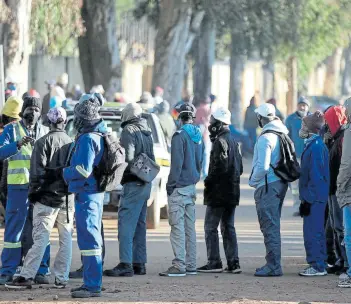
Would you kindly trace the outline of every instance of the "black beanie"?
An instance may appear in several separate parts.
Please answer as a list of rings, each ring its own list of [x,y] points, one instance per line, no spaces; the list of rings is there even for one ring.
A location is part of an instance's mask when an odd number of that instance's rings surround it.
[[[40,99],[35,97],[28,96],[24,98],[24,100],[21,113],[23,114],[26,108],[31,106],[38,107],[40,110],[41,112],[42,108],[42,104]]]

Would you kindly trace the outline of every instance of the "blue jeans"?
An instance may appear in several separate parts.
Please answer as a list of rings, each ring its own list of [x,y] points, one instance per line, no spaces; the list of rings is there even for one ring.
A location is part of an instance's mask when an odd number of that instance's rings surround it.
[[[78,245],[83,259],[83,275],[84,287],[91,291],[96,292],[101,291],[102,281],[102,247],[101,226],[103,207],[104,193],[76,193],[75,213]]]
[[[256,204],[256,208],[261,231],[264,237],[264,241],[266,249],[266,266],[268,267],[277,274],[281,274],[281,245],[280,224],[281,212],[288,186],[287,184],[279,181],[268,184],[268,189],[266,189],[266,185],[262,186],[255,191],[254,197]]]
[[[215,208],[207,205],[206,211],[205,222],[204,226],[205,230],[205,236],[207,251],[207,256],[209,264],[214,264],[221,263],[221,260],[219,246],[218,227],[220,223],[221,228],[221,232],[223,240],[223,244],[226,258],[228,266],[231,266],[236,263],[239,262],[237,238],[235,229],[234,224],[234,220],[236,207],[221,207]]]
[[[326,252],[326,240],[324,227],[325,213],[326,203],[317,203],[312,203],[311,207],[310,216],[303,216],[303,226],[304,242],[306,253],[306,259],[308,264],[314,268],[319,271],[325,271],[326,265],[325,261],[327,257]]]
[[[119,248],[120,262],[129,264],[136,263],[147,263],[146,242],[146,224],[147,202],[150,197],[152,183],[132,182],[124,184],[118,214],[118,232]]]
[[[349,266],[350,264],[351,258],[351,205],[349,204],[342,208],[343,213],[344,233],[344,240],[346,251],[347,258],[349,262]],[[350,278],[351,276],[351,266],[350,265],[347,272],[347,273]]]

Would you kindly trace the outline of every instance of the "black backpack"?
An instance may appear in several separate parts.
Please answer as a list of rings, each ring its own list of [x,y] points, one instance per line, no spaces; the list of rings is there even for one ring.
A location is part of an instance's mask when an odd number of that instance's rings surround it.
[[[94,133],[104,138],[104,152],[101,160],[98,166],[94,167],[93,173],[98,183],[98,191],[105,191],[109,192],[117,189],[117,187],[121,182],[124,172],[128,164],[125,161],[125,152],[124,148],[120,145],[118,139],[110,133],[103,134],[94,132]]]
[[[282,181],[287,182],[292,182],[297,180],[300,176],[300,166],[297,160],[294,145],[289,136],[283,133],[277,132],[272,130],[268,130],[262,133],[263,134],[272,133],[278,136],[280,141],[280,159],[276,166],[270,165],[274,172]]]

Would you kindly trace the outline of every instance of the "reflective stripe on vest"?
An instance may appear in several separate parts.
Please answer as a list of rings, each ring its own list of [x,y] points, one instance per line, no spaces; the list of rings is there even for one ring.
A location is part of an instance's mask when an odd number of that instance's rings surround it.
[[[8,249],[12,249],[21,248],[22,246],[21,242],[12,243],[10,242],[4,242],[4,246],[3,247]]]
[[[90,250],[81,250],[81,255],[84,256],[97,256],[102,255],[102,249],[92,249]]]
[[[8,185],[24,185],[29,183],[29,179],[30,161],[32,153],[32,147],[30,143],[26,146],[22,146],[20,151],[14,155],[9,158],[8,165],[8,175],[7,179]],[[22,125],[18,122],[13,124],[14,130],[14,140],[17,141],[21,140],[26,134],[26,133]]]

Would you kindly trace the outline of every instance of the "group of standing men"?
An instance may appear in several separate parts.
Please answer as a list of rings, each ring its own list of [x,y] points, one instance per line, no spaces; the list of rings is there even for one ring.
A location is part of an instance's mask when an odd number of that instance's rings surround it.
[[[263,129],[256,142],[253,161],[253,170],[249,181],[250,185],[256,189],[255,198],[258,217],[266,248],[266,265],[256,270],[255,276],[279,276],[283,274],[281,264],[280,220],[282,205],[289,185],[275,172],[280,159],[282,142],[276,132],[290,136],[294,144],[297,157],[300,163],[300,177],[298,181],[290,184],[294,200],[294,214],[303,217],[303,228],[306,257],[309,266],[300,272],[300,276],[323,276],[329,274],[340,274],[338,287],[351,287],[351,272],[348,262],[351,257],[351,228],[350,213],[351,199],[350,147],[348,143],[351,139],[350,127],[351,117],[351,99],[347,100],[343,106],[337,105],[327,108],[323,113],[319,111],[313,113],[309,112],[311,104],[307,98],[300,96],[296,112],[288,116],[284,124],[276,115],[274,106],[265,103],[255,110],[259,124]]]

